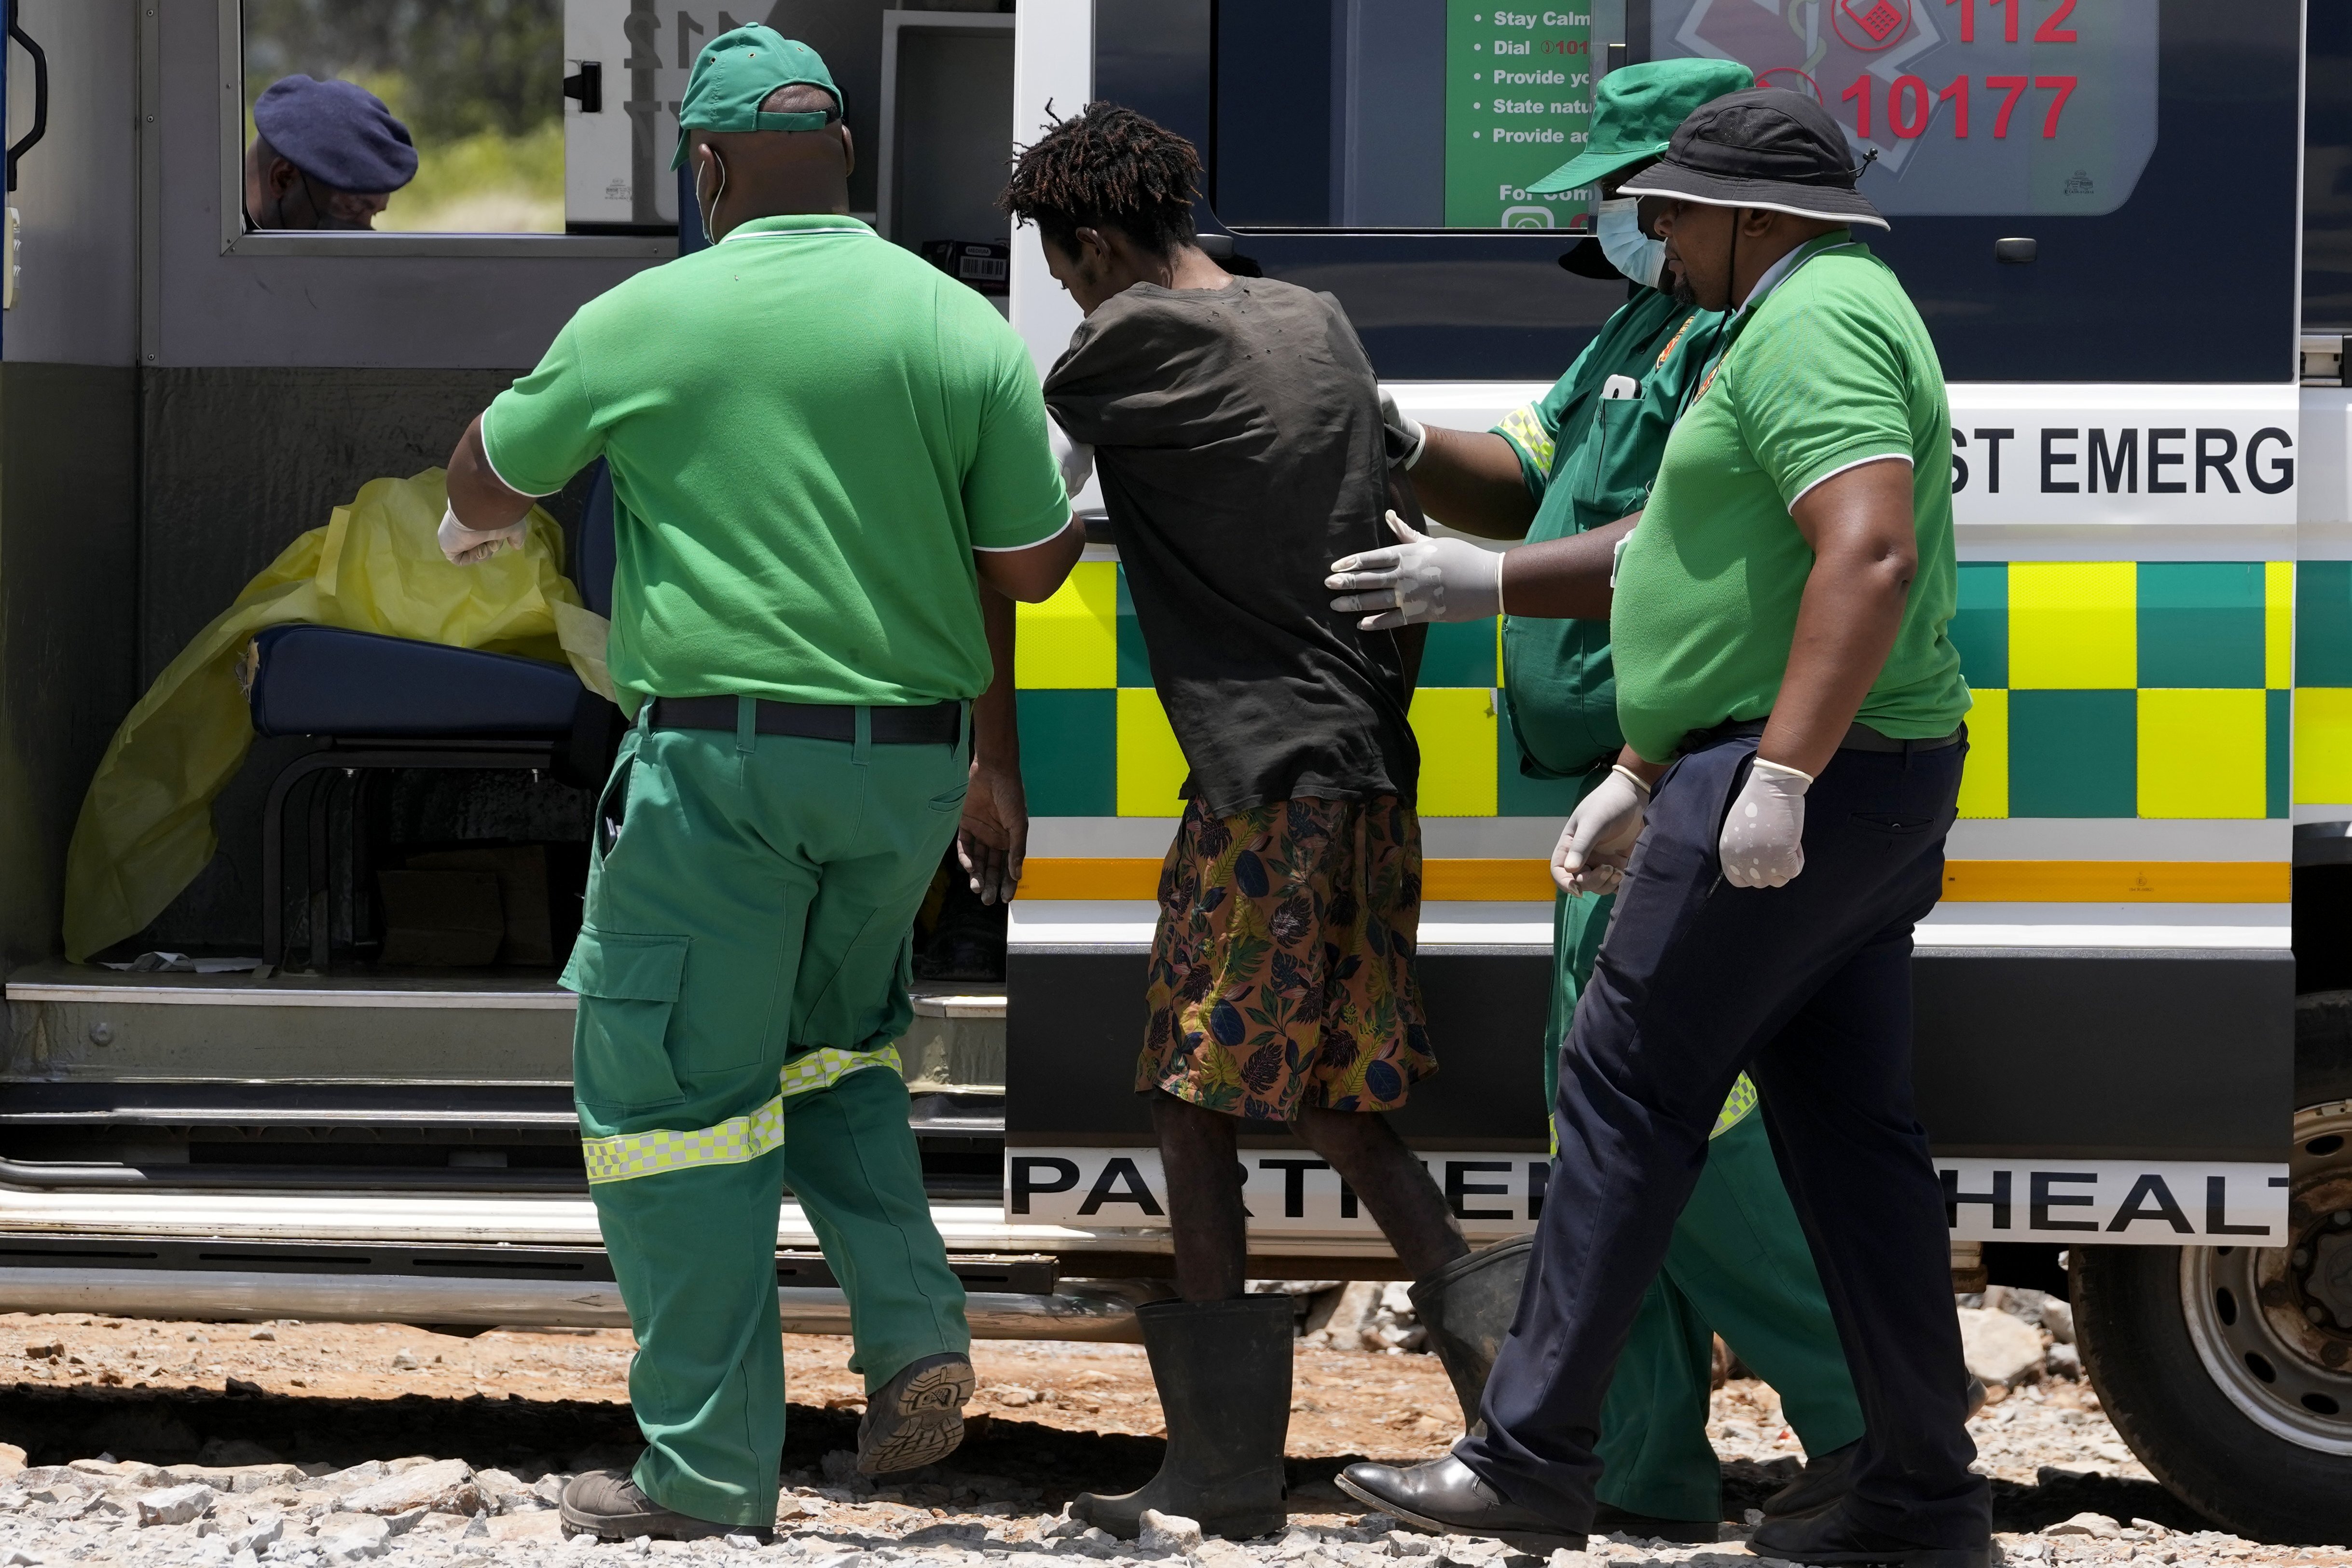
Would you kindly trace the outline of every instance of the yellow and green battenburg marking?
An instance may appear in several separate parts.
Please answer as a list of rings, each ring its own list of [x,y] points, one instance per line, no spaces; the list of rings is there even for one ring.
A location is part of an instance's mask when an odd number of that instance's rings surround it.
[[[685,1131],[661,1130],[583,1140],[588,1182],[593,1185],[630,1180],[692,1167],[744,1163],[782,1147],[785,1141],[785,1101],[831,1086],[852,1072],[879,1068],[904,1074],[895,1046],[873,1051],[851,1052],[823,1047],[784,1064],[778,1095],[747,1115],[731,1118],[713,1126]]]
[[[1964,563],[1951,635],[1976,700],[1962,814],[1969,817],[2284,818],[2294,803],[2352,802],[2352,562]],[[1037,816],[1176,816],[1185,765],[1156,693],[1120,567],[1088,562],[1050,602],[1022,606],[1017,687],[1029,808]],[[1573,804],[1573,783],[1523,778],[1503,704],[1495,622],[1433,626],[1411,714],[1424,753],[1420,810],[1426,816],[1560,816]]]

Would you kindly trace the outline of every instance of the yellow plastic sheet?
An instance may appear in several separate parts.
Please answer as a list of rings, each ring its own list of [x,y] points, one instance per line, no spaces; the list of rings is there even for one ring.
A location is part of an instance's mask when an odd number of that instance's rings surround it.
[[[405,479],[371,480],[321,528],[302,534],[170,664],[119,728],[95,773],[76,825],[67,863],[64,921],[66,955],[76,963],[146,926],[196,877],[216,850],[210,804],[241,767],[255,734],[236,668],[257,631],[284,622],[323,625],[571,664],[584,683],[610,697],[613,689],[604,666],[606,622],[585,608],[562,572],[562,538],[555,520],[534,507],[525,549],[503,550],[481,564],[457,567],[445,561],[435,536],[446,506],[445,470],[434,468]]]

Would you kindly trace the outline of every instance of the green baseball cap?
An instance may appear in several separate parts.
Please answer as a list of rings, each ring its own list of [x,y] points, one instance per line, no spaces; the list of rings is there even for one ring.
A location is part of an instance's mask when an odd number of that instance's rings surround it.
[[[1751,68],[1737,61],[1713,58],[1675,58],[1624,67],[1608,73],[1597,86],[1587,151],[1526,188],[1532,194],[1553,194],[1589,185],[1624,167],[1664,155],[1675,130],[1689,113],[1714,99],[1754,87]]]
[[[787,39],[766,26],[747,24],[714,37],[698,55],[679,109],[680,133],[672,162],[673,169],[684,166],[690,132],[698,130],[723,132],[818,131],[845,110],[845,104],[822,58],[805,44]],[[819,87],[834,96],[835,112],[762,113],[760,105],[778,89],[794,84]]]

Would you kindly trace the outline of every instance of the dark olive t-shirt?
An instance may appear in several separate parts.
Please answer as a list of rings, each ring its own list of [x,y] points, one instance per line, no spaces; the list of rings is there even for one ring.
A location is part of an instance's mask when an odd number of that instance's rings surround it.
[[[1343,312],[1330,297],[1270,279],[1241,279],[1218,290],[1174,290],[1138,284],[1102,304],[1079,328],[1045,384],[1046,403],[1073,440],[1090,444],[1158,692],[1192,771],[1183,794],[1220,816],[1289,798],[1414,797],[1420,759],[1407,717],[1410,693],[1397,635],[1357,631],[1355,616],[1333,611],[1324,580],[1333,559],[1386,544],[1387,453],[1373,369]]]

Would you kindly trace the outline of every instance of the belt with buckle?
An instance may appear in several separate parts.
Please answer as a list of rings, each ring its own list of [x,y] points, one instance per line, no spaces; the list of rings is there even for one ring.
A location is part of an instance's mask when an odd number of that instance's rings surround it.
[[[964,702],[952,700],[918,706],[874,706],[869,709],[871,742],[880,744],[956,744],[962,732]],[[756,733],[854,742],[857,706],[805,703],[756,699]],[[664,729],[736,731],[740,699],[733,696],[654,699],[651,725]]]
[[[1852,724],[1838,749],[1871,752],[1904,754],[1944,749],[1960,742],[1966,739],[1965,722],[1944,736],[1907,740],[1892,737],[1857,721]],[[1686,736],[1681,750],[1685,752],[1729,740],[1761,737],[1769,720],[1729,721]]]

